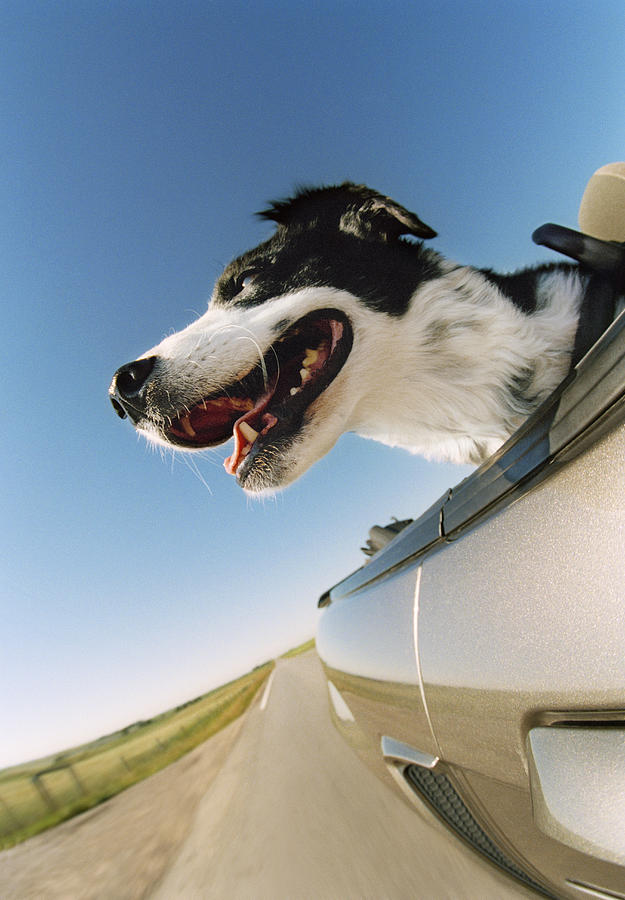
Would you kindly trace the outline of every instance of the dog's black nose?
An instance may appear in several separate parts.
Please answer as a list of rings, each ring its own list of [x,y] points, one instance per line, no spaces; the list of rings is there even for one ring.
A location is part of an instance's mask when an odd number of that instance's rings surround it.
[[[143,387],[154,367],[156,357],[150,357],[132,362],[121,367],[117,371],[113,379],[117,393],[124,399],[134,399],[139,395]]]
[[[115,410],[120,417],[124,419],[127,414],[134,420],[140,412],[141,400],[141,394],[146,383],[154,368],[156,357],[150,357],[137,360],[120,367],[113,377],[109,390],[110,399]]]

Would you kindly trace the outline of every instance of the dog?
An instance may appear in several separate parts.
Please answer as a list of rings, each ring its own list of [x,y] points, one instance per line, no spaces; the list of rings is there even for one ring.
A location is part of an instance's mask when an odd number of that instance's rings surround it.
[[[109,390],[113,408],[152,441],[190,451],[216,446],[234,436],[234,449],[223,465],[245,491],[252,494],[274,492],[297,479],[348,431],[436,459],[477,465],[497,450],[563,379],[569,370],[580,307],[588,277],[573,263],[544,264],[508,275],[456,264],[424,244],[437,233],[404,207],[368,187],[349,183],[303,190],[257,214],[277,225],[272,237],[232,261],[217,280],[207,313],[116,372]]]

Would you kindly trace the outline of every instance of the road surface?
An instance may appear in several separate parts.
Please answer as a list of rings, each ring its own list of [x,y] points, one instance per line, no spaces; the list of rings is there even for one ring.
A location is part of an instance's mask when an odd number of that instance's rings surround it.
[[[429,823],[367,769],[334,730],[329,717],[327,685],[317,655],[311,652],[294,658],[279,660],[268,692],[261,693],[244,718],[177,763],[92,811],[40,836],[0,855],[0,899],[5,900],[268,900],[510,900],[537,896],[516,885],[466,849],[435,821]],[[185,804],[179,803],[180,790],[189,794]],[[194,765],[180,766],[196,754]],[[204,779],[200,797],[197,779]]]
[[[260,702],[250,712],[233,753],[202,802],[193,829],[177,859],[150,900],[182,898],[213,898],[217,900],[361,900],[415,900],[504,900],[535,895],[509,888],[509,881],[469,854],[437,824],[431,827],[365,767],[335,731],[329,719],[327,687],[317,656],[312,653],[278,662],[264,711]]]

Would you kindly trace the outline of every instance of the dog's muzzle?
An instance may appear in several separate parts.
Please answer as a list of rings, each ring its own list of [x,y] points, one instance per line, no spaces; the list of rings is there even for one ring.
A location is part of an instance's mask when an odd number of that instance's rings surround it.
[[[113,377],[109,390],[109,396],[114,409],[121,419],[128,416],[136,426],[145,413],[145,390],[155,366],[157,357],[150,357],[137,360],[120,367]]]

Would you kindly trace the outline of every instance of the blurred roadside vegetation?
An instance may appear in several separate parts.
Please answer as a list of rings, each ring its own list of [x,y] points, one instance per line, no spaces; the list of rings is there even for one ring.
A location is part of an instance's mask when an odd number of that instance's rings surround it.
[[[0,771],[0,850],[5,849],[99,804],[175,761],[224,728],[245,712],[276,665],[271,660],[239,678],[145,721],[138,721],[119,731],[57,754]]]

